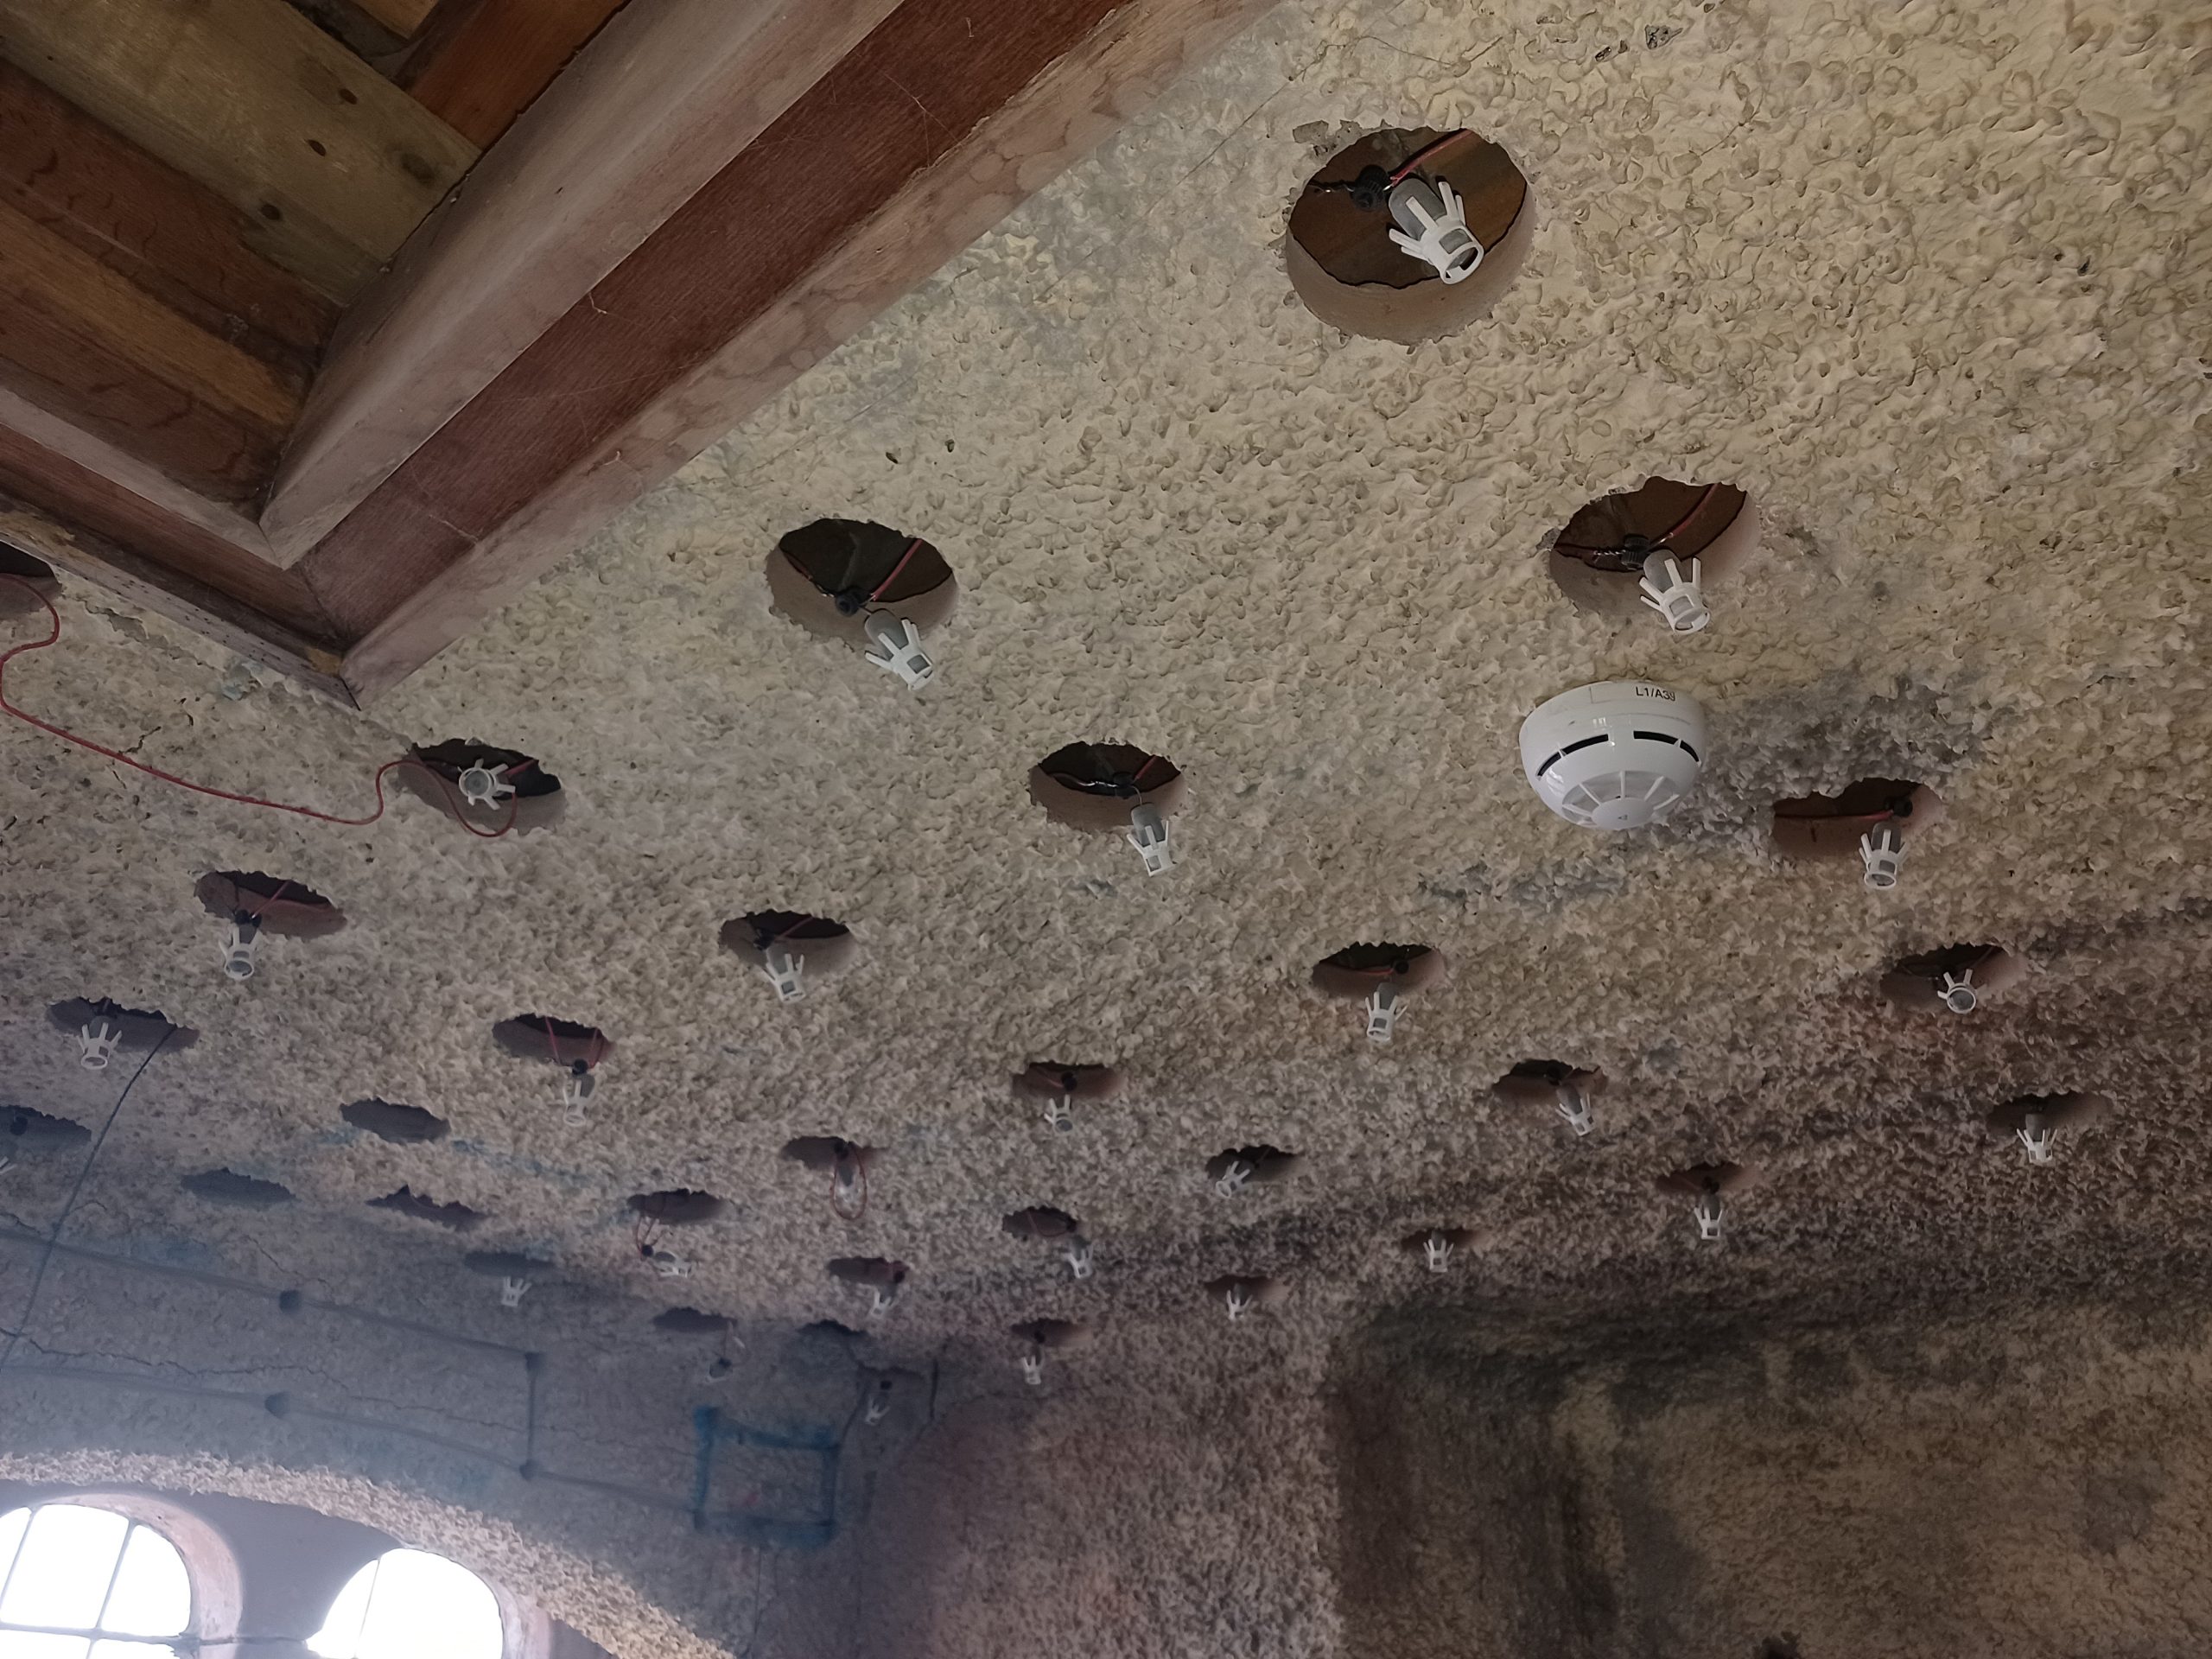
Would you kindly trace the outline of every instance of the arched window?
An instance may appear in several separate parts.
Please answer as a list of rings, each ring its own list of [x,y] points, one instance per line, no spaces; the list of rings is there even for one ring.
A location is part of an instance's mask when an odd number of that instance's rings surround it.
[[[488,1586],[467,1569],[435,1554],[398,1548],[361,1568],[338,1595],[322,1629],[308,1644],[322,1659],[502,1659],[505,1647],[505,1625],[497,1599]]]
[[[159,1532],[110,1510],[54,1502],[0,1515],[0,1659],[171,1659],[173,1641],[189,1635],[194,1609],[191,1581],[178,1548]]]

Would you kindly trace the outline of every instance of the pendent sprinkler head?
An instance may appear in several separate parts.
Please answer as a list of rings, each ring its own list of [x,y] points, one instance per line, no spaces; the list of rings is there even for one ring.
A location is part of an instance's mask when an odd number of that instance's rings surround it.
[[[1894,887],[1899,880],[1904,853],[1904,843],[1900,830],[1893,822],[1879,824],[1861,837],[1859,849],[1864,871],[1864,886],[1872,891],[1886,891]]]
[[[862,626],[875,649],[865,653],[867,662],[899,677],[911,690],[919,691],[934,678],[934,664],[925,650],[920,630],[911,620],[877,614],[869,616]]]
[[[1701,562],[1692,556],[1687,577],[1673,556],[1656,554],[1645,563],[1640,586],[1643,603],[1659,613],[1674,633],[1688,633],[1702,631],[1710,622],[1711,613],[1701,590]]]
[[[1410,175],[1392,188],[1389,209],[1397,227],[1389,232],[1391,242],[1409,257],[1429,264],[1446,284],[1457,284],[1473,274],[1484,257],[1484,249],[1469,228],[1463,203],[1449,181]]]
[[[107,1067],[122,1039],[123,1033],[118,1023],[102,1015],[80,1027],[78,1039],[80,1065],[86,1070],[99,1071]]]
[[[1147,875],[1156,876],[1166,873],[1174,867],[1175,858],[1168,825],[1157,807],[1141,804],[1131,811],[1131,828],[1125,837],[1142,858]]]
[[[463,769],[456,784],[465,804],[472,807],[486,808],[494,806],[515,794],[514,787],[507,779],[505,768],[496,769],[480,764]]]
[[[247,912],[236,912],[226,930],[221,947],[221,957],[224,973],[232,980],[242,982],[253,976],[256,970],[255,950],[260,931],[258,922]]]
[[[1405,997],[1397,990],[1389,985],[1378,985],[1365,1001],[1366,1033],[1370,1041],[1379,1046],[1389,1044],[1392,1040],[1395,1025],[1405,1007]]]
[[[1723,1203],[1720,1196],[1716,1191],[1701,1195],[1694,1203],[1693,1211],[1698,1238],[1702,1241],[1719,1241],[1723,1236]]]

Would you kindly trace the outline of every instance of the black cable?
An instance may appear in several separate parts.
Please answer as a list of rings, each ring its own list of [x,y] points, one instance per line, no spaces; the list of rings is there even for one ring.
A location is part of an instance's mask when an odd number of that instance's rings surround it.
[[[124,1086],[92,1145],[42,1249],[29,1294],[16,1328],[8,1332],[6,1349],[0,1351],[0,1368],[6,1367],[27,1330],[63,1230],[79,1200],[105,1143],[133,1088],[177,1028],[168,1025]]]

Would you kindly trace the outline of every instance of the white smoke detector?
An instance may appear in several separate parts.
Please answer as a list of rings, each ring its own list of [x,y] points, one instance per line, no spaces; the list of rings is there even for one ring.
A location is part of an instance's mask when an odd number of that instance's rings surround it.
[[[1707,737],[1701,708],[1686,695],[1643,682],[1606,682],[1578,688],[1545,702],[1525,719],[1519,736],[1524,774],[1550,810],[1573,823],[1610,830],[1633,829],[1661,819],[1692,791],[1700,770]]]

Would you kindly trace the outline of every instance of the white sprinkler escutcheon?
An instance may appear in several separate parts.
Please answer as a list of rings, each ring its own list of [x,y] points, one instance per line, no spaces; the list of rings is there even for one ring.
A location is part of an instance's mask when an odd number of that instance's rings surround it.
[[[253,976],[256,970],[255,951],[260,931],[257,921],[240,912],[226,927],[221,947],[223,972],[231,979],[242,982]]]
[[[1251,1313],[1256,1306],[1256,1298],[1241,1283],[1232,1283],[1226,1291],[1226,1306],[1229,1318],[1232,1323],[1239,1321]]]
[[[766,950],[760,972],[774,988],[780,1001],[788,1002],[798,1001],[804,995],[803,972],[804,956],[781,945],[774,945]]]
[[[1558,1116],[1572,1130],[1577,1138],[1586,1137],[1592,1133],[1595,1123],[1592,1110],[1582,1091],[1573,1084],[1561,1084],[1555,1109]]]
[[[2027,1163],[2035,1166],[2044,1166],[2050,1161],[2056,1130],[2040,1114],[2027,1114],[2016,1134],[2025,1152]]]
[[[507,1309],[518,1309],[531,1287],[531,1281],[526,1278],[505,1277],[501,1281],[499,1293],[501,1306]]]
[[[1718,1192],[1709,1192],[1699,1198],[1694,1205],[1693,1211],[1698,1238],[1703,1241],[1714,1241],[1721,1238],[1723,1230],[1723,1202]]]
[[[877,1286],[873,1287],[868,1315],[871,1319],[880,1319],[889,1312],[898,1299],[901,1287],[894,1286]]]
[[[1936,989],[1943,1007],[1953,1014],[1971,1014],[1979,1007],[1979,992],[1972,980],[1972,970],[1964,973],[1955,975],[1946,972],[1937,982]]]
[[[879,1389],[869,1401],[864,1416],[864,1424],[870,1426],[879,1423],[888,1415],[890,1409],[890,1391],[887,1389]]]
[[[864,620],[864,630],[876,649],[864,653],[868,663],[897,676],[910,690],[919,690],[931,683],[935,673],[934,664],[925,650],[920,631],[910,620],[873,613]]]
[[[1658,613],[1673,632],[1688,633],[1703,631],[1712,618],[1703,594],[1700,582],[1701,563],[1692,556],[1687,578],[1672,556],[1655,555],[1645,562],[1640,585],[1643,603]]]
[[[842,1211],[852,1208],[859,1199],[861,1166],[856,1155],[841,1155],[836,1158],[833,1170],[832,1198],[833,1206]]]
[[[1406,178],[1393,188],[1388,206],[1396,226],[1390,232],[1390,240],[1409,257],[1430,264],[1446,285],[1462,283],[1479,267],[1485,251],[1469,227],[1463,202],[1449,182],[1441,179],[1433,183],[1417,176]]]
[[[1141,804],[1133,809],[1130,817],[1131,827],[1125,838],[1141,854],[1147,875],[1158,876],[1173,869],[1175,861],[1168,824],[1156,805]]]
[[[1903,834],[1894,823],[1882,823],[1860,837],[1859,849],[1864,868],[1864,884],[1869,890],[1885,891],[1894,887],[1899,880],[1904,853]]]
[[[1215,1193],[1223,1198],[1233,1198],[1242,1192],[1255,1173],[1255,1166],[1242,1160],[1233,1160],[1214,1184]]]
[[[78,1038],[80,1065],[86,1070],[100,1071],[107,1067],[122,1039],[122,1029],[118,1024],[102,1016],[80,1027]]]
[[[1071,1240],[1063,1252],[1063,1259],[1070,1268],[1073,1278],[1077,1281],[1087,1281],[1092,1277],[1094,1271],[1092,1248],[1089,1241],[1078,1235]]]
[[[1364,1001],[1366,1034],[1370,1043],[1385,1046],[1392,1040],[1395,1025],[1405,1007],[1405,997],[1392,986],[1379,984]]]
[[[1056,1131],[1065,1132],[1072,1130],[1074,1121],[1068,1103],[1068,1096],[1054,1096],[1047,1099],[1042,1109],[1042,1117],[1046,1125]]]
[[[1043,1384],[1043,1355],[1037,1351],[1021,1356],[1019,1362],[1024,1382],[1030,1386],[1038,1387]]]
[[[513,785],[507,780],[505,771],[480,765],[464,768],[458,779],[458,787],[463,800],[468,805],[481,808],[494,806],[516,793]]]
[[[1447,1271],[1454,1252],[1454,1247],[1451,1239],[1440,1231],[1432,1230],[1422,1242],[1424,1264],[1428,1273],[1440,1274]]]
[[[690,1277],[693,1268],[688,1259],[669,1251],[657,1249],[652,1252],[650,1258],[658,1274],[664,1279],[682,1279]]]

